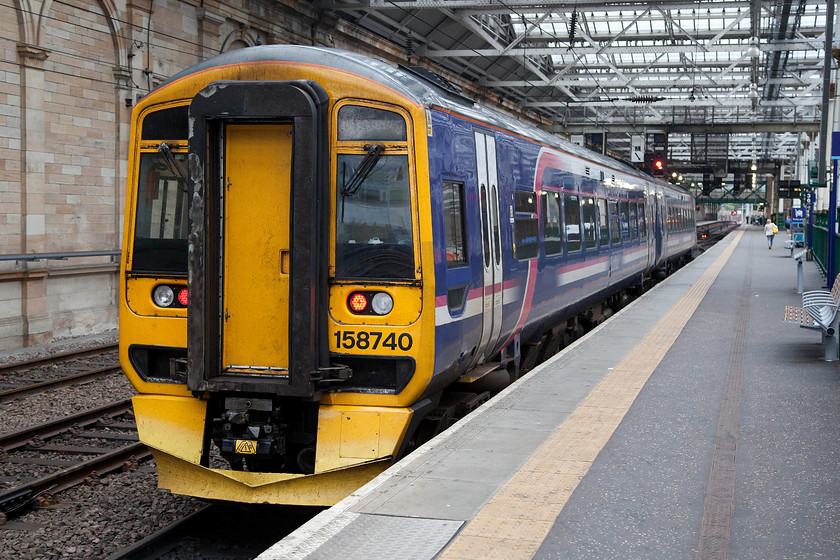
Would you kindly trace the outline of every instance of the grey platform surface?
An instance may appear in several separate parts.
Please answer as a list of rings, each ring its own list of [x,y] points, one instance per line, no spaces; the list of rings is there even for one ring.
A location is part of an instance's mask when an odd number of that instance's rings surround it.
[[[770,252],[758,227],[748,229],[702,302],[560,514],[535,558],[695,558],[703,531],[709,531],[704,512],[712,464],[721,448],[721,410],[739,413],[725,425],[735,426],[734,495],[727,548],[731,558],[840,558],[840,443],[836,437],[840,420],[840,364],[823,361],[819,334],[781,322],[784,306],[797,303],[795,262],[781,242]],[[690,287],[732,241],[733,234],[598,328],[525,376],[467,418],[259,556],[260,560],[333,559],[354,560],[433,559],[481,508]],[[805,290],[825,285],[813,262],[805,264]],[[732,380],[740,382],[734,404]]]

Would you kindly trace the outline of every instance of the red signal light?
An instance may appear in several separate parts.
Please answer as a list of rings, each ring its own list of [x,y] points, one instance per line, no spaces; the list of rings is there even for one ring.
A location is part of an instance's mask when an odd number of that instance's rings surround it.
[[[355,313],[361,313],[367,308],[368,304],[368,300],[365,294],[358,292],[352,294],[348,299],[348,305],[351,311]]]
[[[189,301],[188,290],[187,288],[183,288],[178,292],[177,297],[179,303],[184,306],[187,306]]]
[[[662,170],[664,167],[664,162],[661,160],[656,160],[654,163],[654,167],[658,170]]]

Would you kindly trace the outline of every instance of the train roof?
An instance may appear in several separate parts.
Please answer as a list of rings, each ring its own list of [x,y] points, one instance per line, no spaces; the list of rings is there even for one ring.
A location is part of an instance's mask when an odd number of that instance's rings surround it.
[[[477,103],[461,94],[459,89],[435,74],[423,68],[394,67],[387,63],[365,55],[333,48],[298,45],[264,45],[234,50],[218,55],[187,68],[163,83],[160,87],[189,75],[216,67],[261,62],[286,61],[330,67],[362,76],[399,92],[420,106],[438,107],[508,131],[627,174],[642,176],[654,183],[658,183],[688,193],[685,189],[657,179],[626,163],[592,151],[498,111]]]

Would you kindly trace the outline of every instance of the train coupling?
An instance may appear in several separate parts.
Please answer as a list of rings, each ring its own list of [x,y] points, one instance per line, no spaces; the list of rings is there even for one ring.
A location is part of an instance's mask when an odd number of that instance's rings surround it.
[[[269,398],[226,397],[224,403],[224,412],[214,419],[213,436],[223,455],[233,465],[245,458],[263,459],[282,458],[286,450],[285,426],[279,422],[278,412]]]

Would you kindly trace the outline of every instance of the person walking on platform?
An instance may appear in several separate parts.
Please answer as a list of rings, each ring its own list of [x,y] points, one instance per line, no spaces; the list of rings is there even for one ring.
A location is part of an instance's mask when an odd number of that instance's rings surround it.
[[[772,246],[775,234],[778,233],[777,227],[772,220],[768,220],[764,227],[764,233],[767,238],[768,242],[768,250],[773,248]]]

